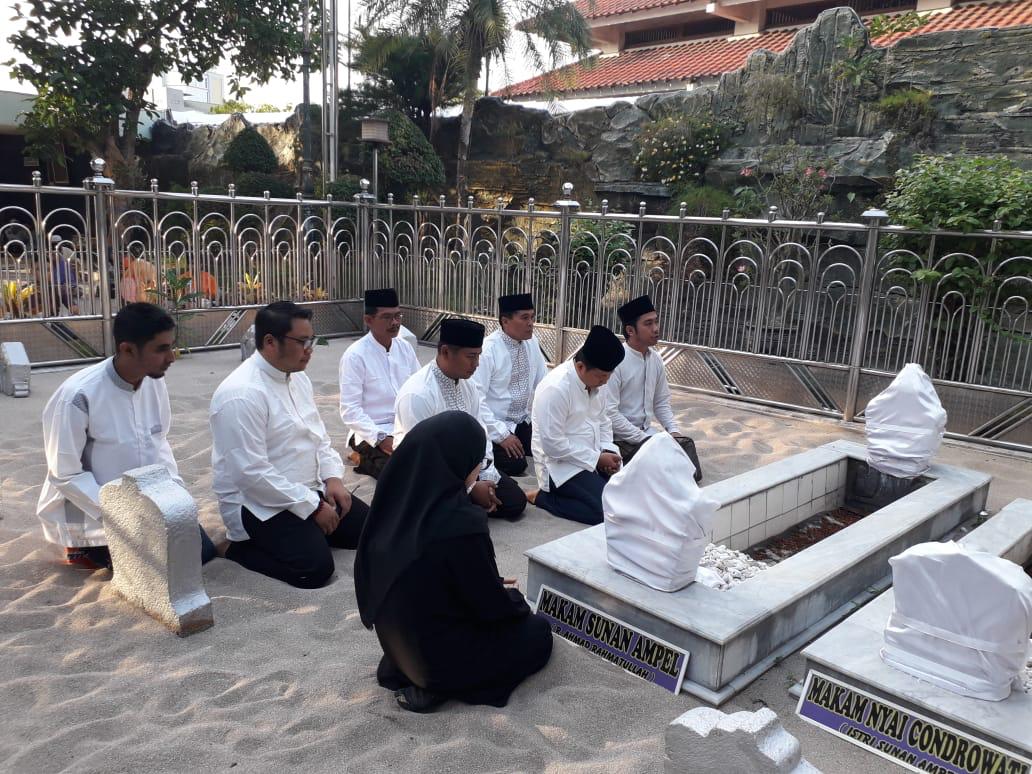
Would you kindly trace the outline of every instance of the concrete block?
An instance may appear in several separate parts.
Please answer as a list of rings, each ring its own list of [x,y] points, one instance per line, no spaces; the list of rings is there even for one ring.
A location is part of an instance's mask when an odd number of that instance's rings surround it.
[[[768,519],[780,516],[784,511],[783,496],[784,498],[784,485],[779,485],[767,491],[767,515]]]
[[[129,470],[122,477],[103,486],[100,492],[103,521],[114,570],[112,586],[121,596],[164,624],[179,636],[186,636],[214,625],[211,604],[203,585],[200,560],[201,551],[196,504],[187,491],[173,480],[166,467],[158,464]]]
[[[732,526],[731,533],[734,534],[747,530],[749,526],[749,500],[742,500],[732,504]]]
[[[783,484],[783,511],[790,514],[798,505],[798,481],[794,479]]]
[[[821,468],[813,472],[813,496],[816,498],[824,495],[827,491],[827,468]]]
[[[6,395],[12,397],[28,397],[30,388],[31,365],[22,342],[2,342],[0,346],[0,390]]]
[[[255,328],[253,324],[246,330],[240,342],[241,354],[241,361],[247,360],[256,350],[255,333]]]
[[[754,712],[743,711],[729,714],[707,707],[701,707],[686,712],[671,723],[666,729],[664,769],[665,774],[685,774],[710,771],[749,772],[757,774],[819,774],[819,770],[803,759],[798,740],[784,729],[775,713],[767,707]]]
[[[766,495],[764,491],[749,498],[749,526],[754,527],[763,523],[767,518]]]

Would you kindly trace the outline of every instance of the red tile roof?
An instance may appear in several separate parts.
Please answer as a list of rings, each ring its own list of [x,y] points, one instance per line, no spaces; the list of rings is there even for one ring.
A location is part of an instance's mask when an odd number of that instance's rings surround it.
[[[544,95],[550,90],[572,96],[577,92],[625,86],[643,86],[714,76],[740,68],[752,52],[763,49],[781,53],[799,30],[794,28],[771,30],[752,37],[735,40],[720,38],[625,51],[616,56],[587,59],[596,64],[576,63],[493,92],[493,96],[508,97]],[[947,12],[931,13],[923,26],[911,32],[884,36],[873,41],[878,46],[888,46],[905,37],[939,31],[997,28],[1032,25],[1032,0],[1018,0],[1014,2],[987,2],[958,6]],[[599,5],[607,1],[615,3],[620,0],[600,0]]]
[[[585,19],[599,18],[629,13],[649,9],[685,3],[692,0],[576,0],[575,5]]]

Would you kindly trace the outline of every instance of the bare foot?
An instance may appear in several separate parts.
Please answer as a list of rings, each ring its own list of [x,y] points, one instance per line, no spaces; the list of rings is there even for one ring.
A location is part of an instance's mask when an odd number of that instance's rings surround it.
[[[535,504],[540,490],[536,489],[528,492],[526,494],[527,501],[531,504]]]

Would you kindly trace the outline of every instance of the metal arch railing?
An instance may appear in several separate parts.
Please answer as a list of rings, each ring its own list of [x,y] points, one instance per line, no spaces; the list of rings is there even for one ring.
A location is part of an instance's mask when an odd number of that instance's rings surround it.
[[[541,324],[554,330],[553,361],[571,355],[571,342],[594,323],[618,328],[615,309],[633,295],[650,292],[663,319],[667,344],[837,370],[846,376],[845,398],[834,412],[848,420],[857,414],[864,374],[892,374],[907,362],[919,362],[932,378],[949,385],[995,391],[1032,403],[1032,232],[1004,232],[998,227],[973,233],[893,227],[884,212],[868,211],[860,223],[780,220],[775,208],[760,219],[647,215],[643,206],[633,214],[581,211],[569,185],[551,209],[539,209],[532,199],[524,209],[482,208],[445,201],[376,202],[366,190],[348,202],[237,196],[232,185],[225,196],[161,192],[155,180],[148,191],[115,190],[99,163],[82,189],[43,186],[37,176],[32,186],[0,185],[0,196],[21,196],[24,202],[0,207],[0,277],[5,321],[91,318],[106,321],[127,300],[152,300],[169,270],[191,279],[195,307],[247,307],[283,297],[305,302],[357,300],[365,287],[394,285],[407,306],[430,313],[494,317],[494,299],[504,292],[533,291]]]

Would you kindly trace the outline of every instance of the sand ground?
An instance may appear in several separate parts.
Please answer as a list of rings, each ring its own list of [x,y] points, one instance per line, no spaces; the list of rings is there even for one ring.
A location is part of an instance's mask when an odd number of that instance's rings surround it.
[[[204,580],[213,604],[216,627],[182,640],[114,595],[105,572],[90,573],[57,565],[55,552],[43,542],[33,510],[45,471],[39,417],[46,400],[71,371],[34,372],[29,399],[0,398],[0,648],[0,770],[12,772],[304,771],[309,772],[657,772],[663,768],[663,734],[666,723],[699,703],[685,695],[674,697],[559,639],[548,667],[521,686],[503,710],[452,704],[434,716],[405,713],[373,679],[380,653],[375,636],[360,625],[353,585],[353,552],[336,552],[337,574],[330,586],[316,591],[297,590],[218,558],[204,568]],[[864,439],[858,426],[683,392],[676,394],[677,412],[695,440],[710,483],[833,439]],[[207,407],[215,387],[239,362],[238,350],[193,354],[174,365],[167,376],[174,417],[171,441],[185,481],[198,502],[202,524],[217,539],[224,533],[212,495]],[[825,772],[883,771],[889,763],[795,719],[788,688],[803,676],[801,657],[795,653],[723,707],[726,712],[770,706],[801,741],[806,758]],[[1015,497],[1028,496],[1032,457],[947,441],[939,459],[993,474],[989,509],[994,512]],[[531,507],[522,522],[490,524],[502,574],[526,581],[525,550],[580,528]],[[349,340],[335,340],[317,351],[309,368],[324,419],[339,447],[345,437],[336,407],[336,365]],[[349,473],[363,497],[371,497],[370,480]]]

